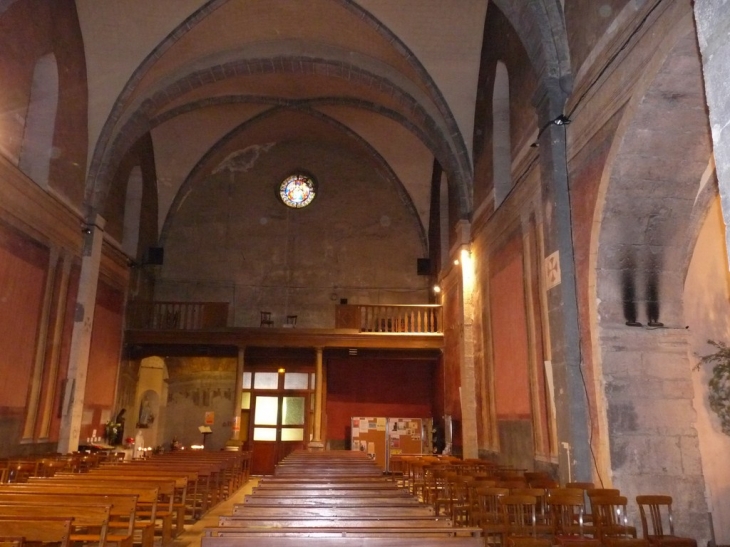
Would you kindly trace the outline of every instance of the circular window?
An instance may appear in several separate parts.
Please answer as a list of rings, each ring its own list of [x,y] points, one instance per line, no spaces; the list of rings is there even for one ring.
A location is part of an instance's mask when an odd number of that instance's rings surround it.
[[[308,175],[301,173],[297,173],[286,177],[279,187],[279,196],[283,203],[288,206],[294,208],[301,208],[310,204],[316,196],[316,187],[313,178]]]

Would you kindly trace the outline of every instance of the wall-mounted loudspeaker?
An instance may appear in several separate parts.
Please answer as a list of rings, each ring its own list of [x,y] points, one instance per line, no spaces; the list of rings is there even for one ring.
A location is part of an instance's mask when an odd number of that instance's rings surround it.
[[[431,261],[430,258],[417,258],[417,275],[428,276],[433,274]]]
[[[164,248],[160,247],[149,247],[148,250],[146,264],[153,265],[162,265],[164,260]]]

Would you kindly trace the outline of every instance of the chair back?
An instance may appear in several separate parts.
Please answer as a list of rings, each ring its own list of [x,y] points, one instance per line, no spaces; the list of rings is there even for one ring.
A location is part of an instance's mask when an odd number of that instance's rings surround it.
[[[494,487],[477,487],[475,491],[477,500],[478,512],[479,517],[477,525],[494,524],[502,521],[501,512],[501,506],[498,499],[509,495],[509,489]]]
[[[600,496],[596,495],[591,498],[594,522],[597,527],[597,532],[600,540],[605,543],[606,538],[636,538],[636,533],[635,528],[629,525],[627,515],[627,499],[625,496],[613,495],[606,495]]]
[[[548,497],[554,536],[576,536],[580,538],[585,537],[586,533],[584,518],[584,497],[582,489],[568,488],[563,489],[554,489],[549,491],[549,497]]]
[[[510,494],[499,499],[502,517],[507,536],[527,536],[536,537],[536,511],[535,511],[537,500],[535,496],[527,495],[516,495]]]
[[[647,538],[651,535],[660,538],[666,535],[674,536],[674,529],[672,513],[672,497],[668,495],[641,495],[636,497],[637,504],[639,508],[643,534],[643,538]],[[649,530],[649,520],[651,523],[651,530]]]

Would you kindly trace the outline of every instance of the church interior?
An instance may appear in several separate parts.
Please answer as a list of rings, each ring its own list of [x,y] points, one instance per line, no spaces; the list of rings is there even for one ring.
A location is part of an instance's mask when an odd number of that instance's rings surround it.
[[[428,419],[429,450],[547,473],[560,482],[587,481],[634,496],[658,492],[673,496],[676,528],[704,543],[730,544],[730,379],[717,356],[730,341],[730,281],[724,218],[730,218],[730,106],[727,101],[730,7],[708,0],[127,0],[0,0],[0,387],[0,456],[4,461],[53,453],[66,454],[97,444],[166,450],[175,445],[251,451],[252,473],[266,475],[294,449],[353,450],[356,417]]]

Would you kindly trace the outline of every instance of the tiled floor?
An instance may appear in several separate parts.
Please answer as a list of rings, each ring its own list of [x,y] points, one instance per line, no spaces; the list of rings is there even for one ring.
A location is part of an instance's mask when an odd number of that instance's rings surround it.
[[[204,528],[217,526],[219,516],[233,513],[234,504],[243,502],[244,495],[251,493],[253,488],[258,482],[258,478],[253,478],[226,501],[220,503],[213,508],[202,518],[194,524],[190,525],[186,525],[186,531],[173,541],[172,547],[200,547],[202,534]]]

